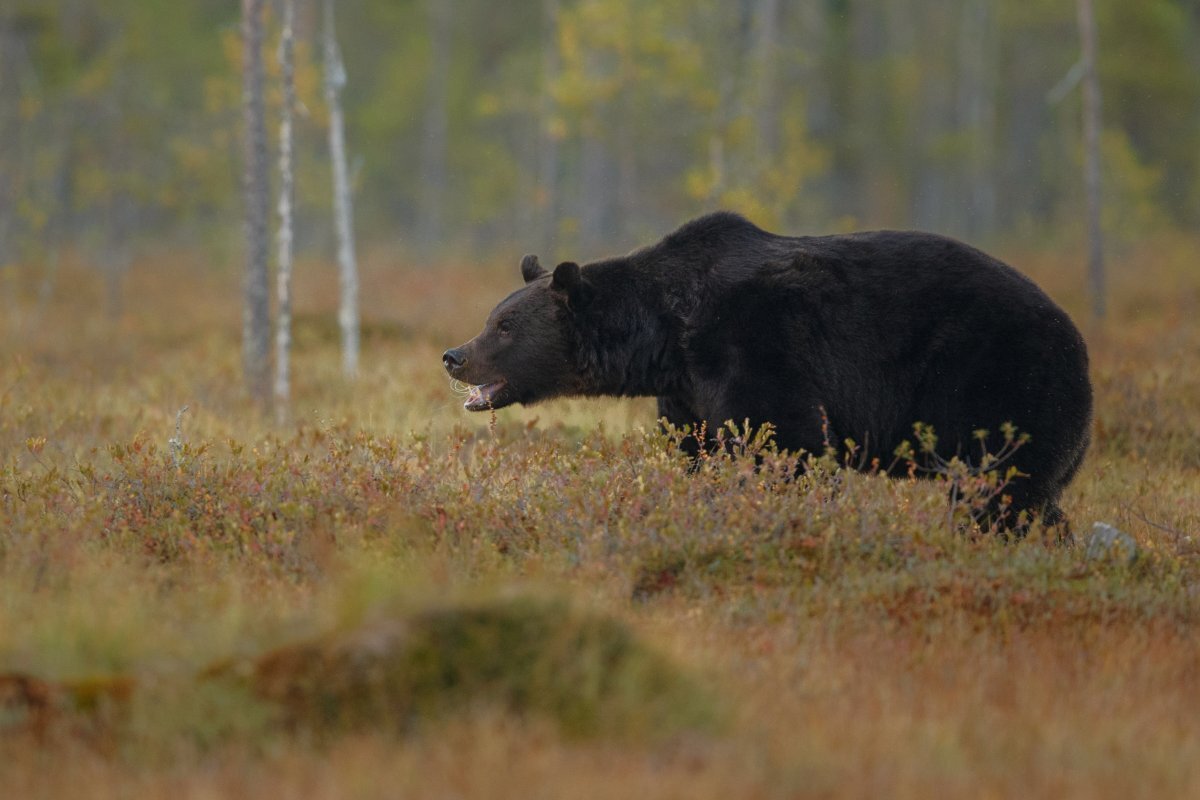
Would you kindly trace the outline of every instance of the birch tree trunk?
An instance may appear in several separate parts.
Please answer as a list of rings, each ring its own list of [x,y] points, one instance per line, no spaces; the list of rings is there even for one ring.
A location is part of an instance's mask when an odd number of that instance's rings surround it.
[[[348,378],[355,377],[358,369],[359,343],[358,275],[353,235],[353,213],[347,166],[343,115],[339,95],[347,80],[337,43],[334,22],[334,0],[325,0],[324,50],[325,62],[325,88],[330,117],[329,138],[333,177],[334,210],[341,300],[338,318],[341,331],[343,373]]]
[[[426,106],[421,148],[421,198],[418,217],[419,243],[423,252],[428,255],[441,245],[444,237],[444,212],[447,183],[447,140],[449,131],[448,80],[451,28],[453,8],[450,0],[426,0],[430,50],[430,59]]]
[[[278,237],[276,350],[274,394],[276,419],[281,425],[287,420],[290,398],[291,294],[293,256],[293,214],[294,192],[293,157],[293,123],[296,100],[294,73],[294,0],[283,0],[283,24],[279,52],[279,59],[283,89],[283,104],[281,112],[279,156],[280,182],[278,207],[279,219]]]
[[[243,289],[243,363],[246,386],[251,397],[265,406],[270,401],[270,380],[269,367],[270,331],[267,228],[269,212],[267,150],[264,116],[262,45],[262,18],[263,0],[242,0],[244,155],[244,173],[245,231],[247,247]]]
[[[1078,14],[1084,71],[1083,81],[1084,176],[1087,210],[1088,274],[1093,312],[1097,319],[1104,319],[1106,312],[1105,281],[1103,257],[1101,211],[1101,168],[1100,157],[1101,95],[1097,72],[1097,31],[1092,0],[1078,0]]]

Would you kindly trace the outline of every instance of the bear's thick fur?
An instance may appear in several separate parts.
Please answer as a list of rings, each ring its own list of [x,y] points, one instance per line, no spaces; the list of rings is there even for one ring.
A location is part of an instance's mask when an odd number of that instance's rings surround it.
[[[581,267],[567,261],[548,274],[531,255],[521,263],[526,285],[496,306],[479,336],[443,356],[450,376],[475,385],[465,407],[480,410],[568,395],[655,396],[662,416],[677,426],[705,424],[713,432],[725,421],[774,424],[779,447],[819,453],[849,437],[864,447],[864,464],[876,457],[888,465],[898,444],[912,439],[915,421],[933,426],[942,457],[978,458],[982,449],[973,432],[987,428],[990,453],[1002,449],[1001,426],[1008,421],[1031,438],[1008,461],[1023,474],[1006,490],[1012,498],[1010,526],[1018,511],[1041,513],[1048,524],[1062,519],[1056,500],[1078,469],[1088,445],[1092,399],[1085,343],[1070,318],[1031,281],[1005,264],[956,240],[925,233],[884,231],[820,237],[786,237],[765,232],[737,214],[719,212],[690,221],[655,245]]]

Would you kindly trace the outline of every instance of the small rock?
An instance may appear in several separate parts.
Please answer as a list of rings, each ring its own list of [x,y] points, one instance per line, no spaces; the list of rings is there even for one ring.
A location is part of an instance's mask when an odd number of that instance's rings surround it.
[[[1111,525],[1101,522],[1095,522],[1091,531],[1085,538],[1086,556],[1087,560],[1102,560],[1132,564],[1139,556],[1139,548],[1135,538]]]

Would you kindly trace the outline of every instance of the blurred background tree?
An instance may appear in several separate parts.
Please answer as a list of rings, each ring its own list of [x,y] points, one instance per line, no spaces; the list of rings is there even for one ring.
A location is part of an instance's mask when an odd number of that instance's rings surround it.
[[[241,0],[242,13],[243,71],[243,197],[246,250],[243,283],[243,360],[244,380],[251,396],[265,407],[270,398],[270,305],[268,259],[269,174],[265,117],[263,52],[263,0]]]
[[[642,243],[699,212],[722,206],[745,212],[762,225],[797,233],[889,226],[920,227],[978,240],[1079,241],[1084,231],[1080,93],[1073,90],[1054,103],[1047,96],[1079,58],[1074,0],[813,0],[531,0],[500,5],[482,0],[362,0],[338,5],[338,34],[349,80],[343,97],[358,236],[364,245],[387,246],[421,264],[458,255],[489,258],[529,250],[584,259]],[[211,248],[217,264],[236,264],[229,251],[240,246],[238,7],[208,0],[3,0],[0,20],[0,263],[10,264],[66,246],[85,248],[118,279],[133,250],[157,243]],[[1104,110],[1102,140],[1108,245],[1116,247],[1154,227],[1200,225],[1200,5],[1183,0],[1096,0]],[[296,245],[303,252],[333,253],[327,112],[321,90],[318,3],[297,0]],[[274,127],[281,103],[276,61],[268,57],[268,118]],[[268,1],[267,46],[272,53],[279,36],[279,11]]]

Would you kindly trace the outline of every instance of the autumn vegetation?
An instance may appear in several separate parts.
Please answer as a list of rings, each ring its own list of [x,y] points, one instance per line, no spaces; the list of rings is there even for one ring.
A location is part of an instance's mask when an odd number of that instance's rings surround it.
[[[1200,79],[1198,11],[1180,0],[831,0],[790,4],[776,0],[374,0],[335,4],[193,0],[7,0],[0,22],[0,798],[682,797],[1200,797],[1200,326]],[[440,354],[477,332],[489,308],[517,285],[521,254],[586,261],[653,241],[686,219],[720,207],[789,235],[901,226],[961,236],[1024,270],[1073,315],[1088,342],[1096,395],[1090,454],[1062,501],[1076,538],[1035,528],[1022,540],[993,535],[972,524],[972,503],[998,486],[949,469],[936,481],[847,470],[844,442],[821,454],[777,453],[766,431],[727,430],[739,442],[691,468],[648,400],[567,400],[473,416],[447,380]],[[250,399],[244,372],[241,268],[250,253],[266,268],[280,187],[294,216],[272,260],[284,302],[258,292],[262,363],[281,368],[276,409]],[[243,160],[261,161],[256,246],[241,237]],[[1107,295],[1084,291],[1088,230],[1106,262]],[[262,56],[262,115],[243,123],[242,76],[254,72]],[[1081,61],[1079,9],[1086,8],[1097,35]],[[243,159],[246,129],[262,126],[255,159]],[[1098,545],[1090,531],[1100,521],[1125,533]],[[355,206],[334,219],[333,184]],[[267,355],[269,316],[284,355]]]
[[[1093,450],[1063,503],[1081,538],[1096,520],[1117,525],[1137,540],[1137,551],[1089,551],[1034,534],[1017,543],[978,533],[948,506],[945,484],[862,475],[818,457],[800,480],[787,480],[795,460],[758,443],[760,459],[716,457],[691,474],[645,401],[565,401],[482,416],[465,414],[439,366],[441,349],[468,336],[495,298],[516,282],[515,264],[408,269],[380,250],[364,259],[363,363],[357,384],[341,378],[332,267],[302,260],[296,272],[294,420],[280,427],[245,399],[240,381],[235,270],[200,272],[186,256],[135,262],[129,278],[138,303],[116,319],[104,311],[102,282],[83,256],[63,262],[60,280],[73,288],[42,299],[37,281],[11,281],[0,383],[0,796],[207,796],[606,796],[769,797],[982,794],[1058,797],[1185,796],[1200,788],[1197,733],[1200,497],[1200,374],[1193,367],[1200,286],[1192,237],[1165,237],[1114,262],[1112,319],[1088,330],[1097,395]],[[1085,321],[1078,252],[1005,253]]]

